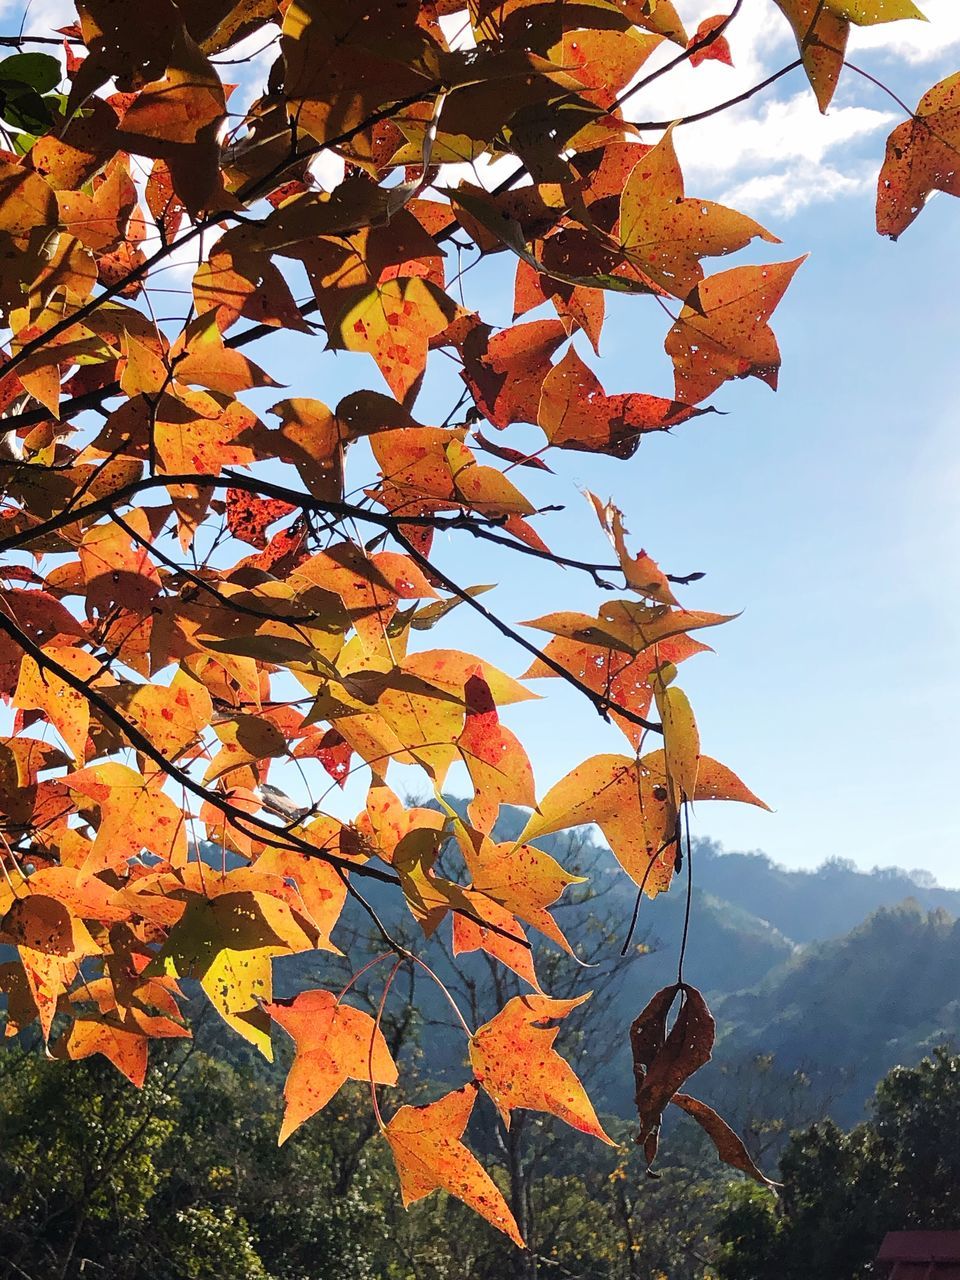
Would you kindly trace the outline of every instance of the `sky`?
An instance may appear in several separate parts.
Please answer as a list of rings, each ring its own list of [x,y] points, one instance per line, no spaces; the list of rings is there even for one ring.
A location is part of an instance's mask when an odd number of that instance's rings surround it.
[[[559,474],[548,485],[524,471],[521,486],[535,502],[565,501],[566,509],[537,526],[557,552],[606,559],[610,551],[580,490],[588,488],[622,506],[635,550],[642,546],[672,573],[705,572],[680,598],[687,606],[742,614],[704,637],[716,650],[684,664],[678,681],[693,699],[704,751],[724,761],[773,807],[772,813],[729,804],[699,805],[693,830],[735,849],[760,849],[791,867],[813,867],[829,857],[928,870],[946,885],[960,886],[960,819],[952,802],[958,758],[955,727],[960,711],[960,436],[954,378],[960,322],[960,201],[937,196],[897,244],[878,238],[873,225],[873,198],[886,135],[904,114],[891,98],[848,69],[834,104],[823,118],[800,71],[746,105],[675,133],[689,194],[726,201],[762,222],[784,242],[706,265],[710,272],[748,261],[779,261],[810,253],[774,318],[784,363],[777,395],[756,380],[726,385],[711,401],[720,410],[663,436],[649,436],[630,463],[565,452],[550,460]],[[712,64],[664,78],[632,106],[636,119],[669,118],[734,96],[796,56],[789,28],[769,0],[747,0],[729,34],[735,67]],[[850,56],[912,106],[926,88],[960,66],[960,6],[953,0],[926,0],[929,23],[905,22],[854,33]],[[500,582],[485,600],[512,623],[563,607],[595,612],[601,593],[569,573],[460,541],[437,548],[462,583]],[[630,750],[621,734],[553,679],[530,685],[548,697],[504,712],[531,754],[540,793],[590,753]],[[608,391],[673,392],[663,313],[650,299],[611,300],[598,362],[580,347]],[[364,355],[316,356],[316,345],[284,332],[268,339],[257,358],[296,395],[313,395],[331,404],[358,386],[386,389]],[[517,675],[527,660],[462,607],[428,642],[470,648]],[[469,276],[469,301],[509,324],[512,276],[502,256]],[[460,391],[451,371],[416,406],[421,422],[441,421]],[[719,5],[677,0],[690,30]],[[64,7],[37,0],[29,22],[34,31]],[[534,430],[514,426],[503,442],[520,447],[539,438]],[[23,6],[5,3],[0,16],[17,23]],[[357,796],[350,790],[340,801],[347,811]]]

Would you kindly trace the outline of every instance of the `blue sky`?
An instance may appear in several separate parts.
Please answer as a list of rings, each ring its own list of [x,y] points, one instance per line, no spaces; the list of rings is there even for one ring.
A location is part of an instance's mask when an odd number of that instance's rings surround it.
[[[633,539],[672,572],[705,571],[708,577],[684,591],[684,604],[744,615],[704,637],[717,649],[684,665],[680,681],[694,699],[704,750],[726,762],[775,808],[773,815],[734,805],[701,805],[694,826],[733,848],[761,848],[790,866],[812,866],[835,854],[861,863],[926,868],[948,885],[960,885],[960,822],[951,803],[956,766],[955,723],[959,715],[960,451],[954,378],[960,307],[960,202],[939,196],[895,246],[873,231],[873,188],[886,134],[903,113],[874,88],[849,72],[829,116],[821,118],[799,72],[766,95],[707,125],[676,131],[689,194],[728,199],[783,238],[754,259],[783,260],[810,253],[774,319],[785,363],[777,396],[757,381],[727,385],[712,401],[722,411],[645,442],[630,464],[566,452],[555,459],[559,478],[544,486],[531,471],[520,476],[533,500],[567,502],[565,513],[544,519],[540,531],[557,551],[606,558],[609,550],[579,490],[586,486],[622,506]],[[768,0],[748,0],[731,34],[735,69],[710,64],[658,87],[634,108],[642,119],[694,110],[736,94],[794,56],[787,27]],[[934,22],[874,29],[854,43],[856,58],[912,105],[924,89],[960,65],[960,7],[952,0],[934,0],[924,6]],[[572,575],[460,541],[437,549],[462,582],[501,582],[486,599],[512,623],[561,607],[595,609],[600,594]],[[547,697],[506,714],[531,751],[540,793],[589,753],[627,750],[625,739],[555,680],[533,685]],[[650,300],[612,300],[596,370],[608,391],[671,392],[671,369],[662,349],[665,317]],[[374,366],[363,356],[322,357],[295,334],[269,338],[258,358],[295,393],[335,401],[358,386],[385,389]],[[462,607],[428,642],[472,648],[517,675],[527,662]],[[502,257],[468,277],[468,301],[508,324],[513,276]],[[451,372],[428,388],[417,407],[421,421],[442,420],[460,390]],[[52,0],[36,0],[29,25],[37,30],[65,8]],[[678,3],[691,28],[722,4]],[[514,427],[504,443],[522,445],[538,436]],[[359,797],[352,787],[341,801],[345,817]],[[23,6],[0,4],[11,22]],[[712,263],[709,271],[752,258]]]

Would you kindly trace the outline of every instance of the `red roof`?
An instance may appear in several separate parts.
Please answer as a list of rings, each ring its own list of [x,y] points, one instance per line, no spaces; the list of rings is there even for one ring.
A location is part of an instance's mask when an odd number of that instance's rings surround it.
[[[889,1232],[884,1239],[877,1257],[878,1263],[892,1264],[886,1280],[960,1280],[960,1231],[927,1232],[923,1231]]]

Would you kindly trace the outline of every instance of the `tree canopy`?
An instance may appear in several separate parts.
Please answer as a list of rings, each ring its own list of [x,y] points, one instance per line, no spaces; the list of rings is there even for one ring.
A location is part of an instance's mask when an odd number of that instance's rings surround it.
[[[859,1280],[875,1273],[874,1263],[885,1233],[897,1230],[955,1230],[960,1201],[960,1058],[942,1047],[915,1067],[896,1067],[879,1084],[871,1104],[871,1119],[846,1132],[829,1120],[793,1135],[781,1159],[782,1188],[779,1205],[766,1193],[753,1194],[743,1187],[731,1192],[718,1229],[721,1280],[762,1280],[769,1275],[791,1280],[814,1273],[828,1280]]]
[[[686,192],[674,135],[732,104],[666,121],[636,119],[646,87],[676,68],[734,56],[741,0],[691,33],[669,0],[153,0],[148,11],[112,0],[76,0],[76,22],[4,41],[18,50],[0,63],[0,320],[7,330],[1,365],[0,682],[11,711],[0,746],[0,943],[14,950],[0,970],[11,1032],[35,1025],[52,1054],[78,1060],[99,1053],[140,1086],[151,1040],[188,1037],[179,983],[195,979],[229,1028],[269,1057],[274,1026],[295,1042],[281,1141],[327,1104],[347,1080],[365,1080],[407,1204],[444,1188],[522,1244],[504,1195],[462,1138],[481,1090],[508,1125],[514,1109],[546,1110],[600,1141],[610,1141],[582,1085],[554,1043],[589,990],[559,998],[541,987],[528,930],[566,948],[553,908],[574,878],[535,842],[547,834],[595,822],[639,894],[659,895],[690,865],[687,807],[704,800],[762,803],[726,765],[705,754],[676,670],[728,616],[683,605],[688,576],[669,574],[630,538],[618,506],[592,494],[598,544],[576,559],[550,549],[552,502],[525,496],[525,486],[569,498],[549,466],[559,449],[632,460],[645,434],[686,428],[732,378],[776,384],[781,356],[771,321],[803,259],[769,260],[778,238],[746,214]],[[424,940],[451,929],[454,953],[486,952],[525,985],[479,1028],[466,1023],[464,1082],[420,1106],[389,1104],[399,1070],[379,1024],[399,970],[429,961],[392,933],[368,898],[372,884],[404,900]],[[675,984],[654,995],[632,1028],[641,1144],[652,1161],[663,1110],[672,1100],[701,1123],[723,1158],[763,1180],[741,1143],[709,1106],[678,1090],[711,1053],[714,1020],[682,968]],[[896,238],[934,190],[959,194],[960,75],[934,86],[890,136],[878,181],[877,230]],[[623,733],[623,751],[589,757],[541,795],[525,747],[499,713],[559,678]],[[911,0],[773,0],[797,35],[798,58],[733,102],[800,68],[825,111],[845,67],[849,26],[921,17]],[[362,1010],[341,983],[274,999],[271,963],[282,955],[337,952],[336,927],[349,897],[379,934],[380,1011]],[[662,313],[672,394],[607,392],[594,368],[610,292]],[[503,617],[462,574],[463,548],[477,543],[518,579],[550,563],[595,584],[596,614],[558,609],[532,620]],[[285,388],[253,358],[277,331],[296,332],[350,362],[356,384],[333,405],[312,397],[313,369]],[[453,608],[514,644],[528,666],[515,677],[442,637]],[[513,324],[490,323],[482,265],[497,256],[514,270]],[[502,804],[531,811],[515,841],[494,834]],[[751,247],[764,258],[717,272],[703,262]],[[452,772],[472,788],[465,815],[444,796]],[[406,767],[432,801],[409,803],[397,777]],[[340,798],[361,775],[368,787],[359,815]],[[445,416],[423,409],[427,385],[450,397]]]

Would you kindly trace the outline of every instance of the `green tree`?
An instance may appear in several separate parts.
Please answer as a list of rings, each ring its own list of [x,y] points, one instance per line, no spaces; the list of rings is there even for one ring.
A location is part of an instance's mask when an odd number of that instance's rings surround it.
[[[859,1280],[874,1274],[873,1260],[887,1230],[955,1228],[960,1218],[960,1057],[940,1048],[914,1068],[894,1068],[877,1087],[868,1121],[847,1132],[829,1121],[792,1136],[781,1162],[783,1185],[779,1203],[768,1193],[742,1186],[732,1189],[718,1223],[719,1275],[725,1280],[799,1280],[814,1275],[823,1280]]]
[[[88,1274],[122,1280],[367,1280],[375,1275],[370,1246],[379,1233],[375,1169],[359,1168],[352,1188],[338,1193],[339,1167],[331,1132],[352,1128],[348,1116],[341,1125],[312,1125],[278,1150],[275,1089],[197,1051],[178,1051],[149,1074],[141,1092],[134,1091],[108,1064],[96,1061],[73,1067],[8,1048],[0,1060],[0,1275],[5,1280],[62,1280]],[[348,1111],[357,1101],[346,1092],[339,1111]]]

